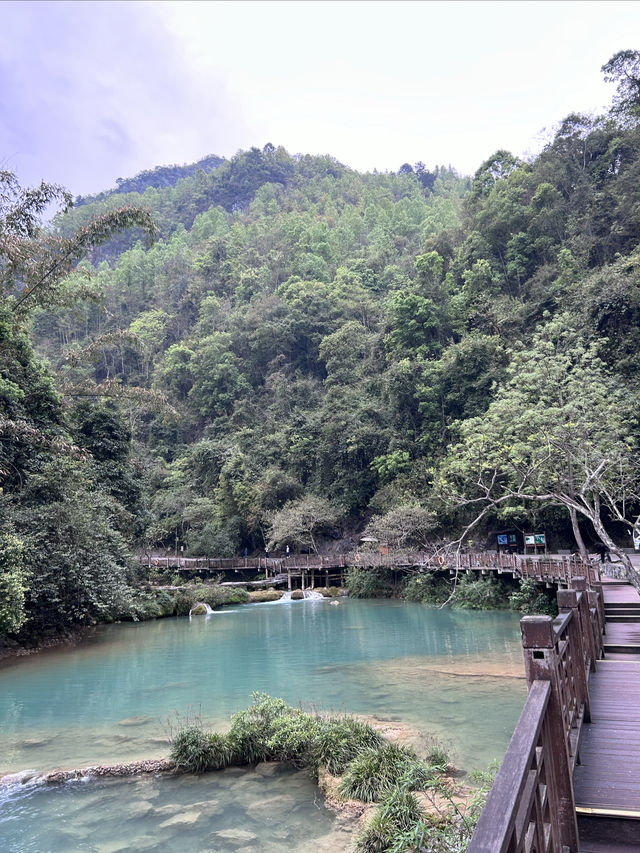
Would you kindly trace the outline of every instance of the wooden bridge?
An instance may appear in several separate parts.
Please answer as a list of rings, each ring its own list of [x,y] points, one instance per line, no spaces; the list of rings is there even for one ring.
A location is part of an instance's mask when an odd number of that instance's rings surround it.
[[[586,577],[589,583],[596,581],[598,576],[591,563],[585,563],[576,555],[528,556],[491,552],[477,552],[463,553],[454,551],[412,552],[395,550],[385,554],[373,548],[353,552],[329,555],[300,554],[278,557],[249,557],[237,558],[162,556],[140,555],[140,562],[152,568],[172,568],[185,575],[210,573],[233,572],[247,577],[260,573],[265,574],[265,582],[275,585],[287,583],[291,586],[291,578],[300,578],[303,585],[315,586],[315,578],[341,578],[348,567],[372,568],[387,568],[399,571],[455,571],[509,573],[520,579],[531,578],[542,582],[567,584],[575,577]]]
[[[467,853],[620,853],[640,850],[640,596],[629,583],[605,578],[598,580],[592,570],[588,578],[573,577],[567,589],[558,589],[559,616],[554,620],[545,616],[523,617],[521,625],[526,674],[529,690],[528,697]]]

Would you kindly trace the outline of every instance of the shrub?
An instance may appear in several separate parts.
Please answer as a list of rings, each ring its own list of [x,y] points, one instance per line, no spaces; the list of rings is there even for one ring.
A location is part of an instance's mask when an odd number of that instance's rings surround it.
[[[451,587],[450,582],[443,578],[437,578],[431,574],[426,574],[422,575],[414,575],[409,577],[404,584],[401,595],[405,600],[419,603],[439,605],[445,602],[449,597],[451,593]]]
[[[272,733],[268,740],[267,745],[273,760],[286,761],[298,767],[307,766],[312,750],[312,746],[318,734],[319,720],[311,715],[298,711],[295,713],[275,718],[272,727]]]
[[[486,610],[497,609],[505,606],[507,598],[505,585],[492,576],[476,578],[472,575],[464,575],[457,587],[453,601],[453,607],[461,609]]]
[[[384,741],[382,735],[367,724],[348,717],[342,717],[319,721],[317,736],[312,748],[312,752],[309,758],[311,770],[317,773],[318,767],[323,766],[333,775],[340,775],[350,763],[363,749],[379,747]]]
[[[552,599],[545,591],[539,588],[533,580],[528,579],[520,580],[519,590],[512,593],[509,597],[509,608],[516,611],[524,615],[531,615],[536,614],[557,616],[557,604],[554,596]]]
[[[391,575],[389,570],[385,569],[369,569],[354,567],[350,567],[347,571],[345,581],[346,588],[350,597],[359,598],[363,598],[382,597],[391,595],[392,591]]]
[[[200,726],[190,726],[178,732],[174,738],[171,745],[170,757],[179,768],[197,773],[209,770],[221,769],[229,765],[232,753],[228,739],[223,735],[204,732]]]
[[[379,801],[390,793],[394,787],[400,786],[409,790],[418,790],[424,788],[435,775],[435,770],[427,765],[417,757],[413,751],[391,743],[383,745],[377,748],[364,750],[352,760],[345,770],[340,786],[340,793],[347,797],[360,799],[365,802]]]
[[[239,712],[232,717],[232,724],[228,735],[228,739],[233,751],[233,762],[240,764],[252,764],[270,759],[271,751],[268,744],[276,729],[276,721],[297,716],[303,712],[289,706],[281,699],[273,698],[265,694],[253,693],[253,704],[249,709]]]

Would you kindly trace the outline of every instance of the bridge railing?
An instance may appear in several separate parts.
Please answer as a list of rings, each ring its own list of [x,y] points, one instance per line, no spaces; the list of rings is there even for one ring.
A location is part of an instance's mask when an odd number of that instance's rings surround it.
[[[276,572],[292,570],[327,570],[358,566],[365,568],[412,568],[430,570],[493,570],[510,572],[519,577],[567,583],[577,576],[586,577],[591,585],[597,580],[595,568],[575,557],[523,557],[519,555],[491,552],[473,552],[465,553],[453,551],[415,552],[395,550],[385,553],[371,549],[363,549],[355,552],[329,555],[292,555],[280,557],[255,557],[235,558],[163,556],[140,555],[140,562],[150,567],[165,568],[175,568],[180,571],[217,570],[247,570]]]
[[[529,693],[523,710],[468,849],[468,853],[522,853],[535,850],[539,853],[560,853],[578,850],[578,834],[573,787],[573,771],[577,760],[579,736],[582,723],[591,720],[587,673],[595,667],[601,648],[600,618],[596,598],[601,594],[596,590],[588,590],[585,578],[573,578],[572,589],[558,590],[559,616],[554,620],[547,616],[524,617],[521,622],[525,667]]]

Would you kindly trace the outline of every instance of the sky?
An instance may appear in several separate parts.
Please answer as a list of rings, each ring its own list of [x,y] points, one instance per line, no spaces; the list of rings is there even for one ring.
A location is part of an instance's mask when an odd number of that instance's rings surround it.
[[[23,185],[33,185],[43,179],[64,185],[76,196],[113,188],[117,180],[160,165],[191,163],[211,153],[229,158],[239,150],[270,143],[283,146],[291,153],[329,154],[356,170],[396,171],[404,162],[453,166],[460,174],[471,174],[496,150],[505,148],[519,156],[533,156],[548,141],[555,125],[570,112],[600,113],[610,104],[615,87],[604,82],[600,68],[619,49],[640,49],[640,2],[578,0],[410,2],[378,0],[258,0],[180,0],[62,0],[0,0],[0,167],[14,171]]]

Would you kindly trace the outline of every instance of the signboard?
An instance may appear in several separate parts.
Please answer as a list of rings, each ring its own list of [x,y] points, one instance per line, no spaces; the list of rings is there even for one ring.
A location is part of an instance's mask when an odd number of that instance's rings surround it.
[[[545,534],[534,534],[535,542],[536,545],[543,545],[543,547],[546,543]]]
[[[524,539],[526,547],[527,546],[533,546],[536,544],[535,541],[535,535],[533,534],[526,534]]]
[[[508,545],[508,535],[506,534],[499,534],[497,537],[497,541],[498,545],[504,545],[504,546]]]
[[[530,534],[525,534],[524,541],[526,547],[538,547],[536,546],[545,547],[546,545],[546,535],[543,533],[534,533]]]
[[[497,535],[497,542],[498,546],[517,546],[517,533],[504,533]]]

